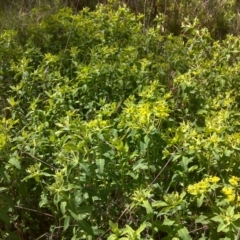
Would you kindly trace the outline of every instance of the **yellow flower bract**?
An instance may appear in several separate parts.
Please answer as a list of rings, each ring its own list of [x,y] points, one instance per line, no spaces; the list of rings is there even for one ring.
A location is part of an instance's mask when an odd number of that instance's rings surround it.
[[[235,194],[234,193],[234,189],[232,187],[226,186],[227,187],[223,187],[222,192],[227,196]]]
[[[210,184],[216,183],[220,181],[220,178],[216,176],[210,176],[206,178],[205,178],[199,182],[188,186],[187,191],[192,195],[199,195],[203,194],[208,191],[211,185]]]
[[[188,186],[187,191],[192,195],[200,195],[205,193],[206,192],[207,192],[209,186],[209,182],[207,181],[205,180],[207,179],[204,179],[198,183],[191,185]]]
[[[233,176],[229,179],[229,183],[233,186],[238,186],[238,184],[240,180],[240,178],[236,177],[237,176]]]

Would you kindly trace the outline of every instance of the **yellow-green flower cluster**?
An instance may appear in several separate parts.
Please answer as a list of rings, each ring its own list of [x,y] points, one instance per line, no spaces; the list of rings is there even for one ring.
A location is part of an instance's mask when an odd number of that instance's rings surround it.
[[[210,189],[211,185],[212,184],[216,184],[220,179],[219,177],[215,176],[210,176],[206,178],[205,178],[199,182],[188,186],[187,191],[192,195],[201,195],[205,193]]]
[[[187,72],[187,73],[179,75],[179,76],[174,79],[174,83],[177,84],[179,84],[187,87],[193,85],[193,80],[191,74],[191,72]]]
[[[109,126],[108,123],[108,121],[100,119],[102,118],[100,117],[101,118],[94,119],[90,121],[87,123],[87,127],[92,130],[94,129],[95,130],[100,130]]]
[[[207,116],[205,120],[206,125],[205,130],[205,131],[210,133],[213,132],[220,133],[224,131],[227,127],[227,121],[229,117],[230,113],[228,110],[227,110],[222,109],[218,111],[218,114],[214,114],[213,116]]]
[[[227,143],[234,148],[235,147],[239,145],[240,145],[240,134],[236,132],[232,134],[227,135],[229,134],[226,135],[224,139],[226,143]]]
[[[159,121],[169,116],[170,109],[169,108],[167,103],[165,99],[158,98],[157,100],[153,102],[149,100],[147,100],[141,101],[137,103],[134,103],[135,98],[131,96],[130,96],[128,100],[125,101],[125,108],[123,109],[122,116],[122,120],[119,126],[127,126],[131,128],[138,129],[148,128],[151,126],[156,127]]]
[[[233,95],[233,91],[229,91],[227,92],[223,95],[224,94],[218,94],[215,98],[210,101],[212,101],[211,108],[215,109],[213,110],[218,110],[222,108],[225,108],[230,109],[234,103],[235,101],[235,97],[231,95]]]
[[[152,99],[152,97],[156,94],[154,94],[159,85],[159,82],[157,81],[152,82],[149,86],[144,87],[144,88],[139,95],[140,96],[146,99]]]
[[[181,144],[186,151],[186,152],[191,151],[196,151],[201,150],[203,142],[201,131],[200,133],[191,122],[187,121],[186,122],[182,122],[178,128],[168,128],[169,132],[173,132],[175,134],[174,137],[169,140],[169,145]]]
[[[231,202],[235,200],[235,192],[232,186],[227,186],[223,187],[222,191],[228,200]]]
[[[64,190],[64,177],[61,171],[56,171],[54,178],[55,178],[55,182],[52,185],[48,186],[48,190],[52,193],[58,193]]]
[[[192,185],[189,185],[187,189],[188,193],[190,193],[192,195],[200,195],[206,193],[209,187],[209,182],[204,179],[204,180],[201,181]]]
[[[238,195],[237,192],[237,188],[240,182],[240,178],[235,176],[231,176],[228,181],[229,181],[230,185],[224,186],[222,190],[223,193],[230,202],[236,201],[235,200],[237,195]],[[238,196],[238,198],[238,203],[240,199]]]
[[[232,186],[237,187],[239,185],[240,179],[239,177],[233,176],[229,179],[229,182]]]
[[[220,178],[216,176],[210,176],[206,179],[208,179],[209,183],[216,183],[220,181]]]
[[[6,142],[6,136],[5,135],[7,134],[2,134],[1,132],[0,137],[0,150],[5,146]]]
[[[156,116],[161,119],[161,118],[165,118],[169,116],[169,109],[166,101],[162,99],[158,99],[160,100],[156,101],[153,107],[153,111]]]
[[[41,168],[41,163],[37,163],[33,165],[28,166],[30,167],[28,168],[27,168],[26,172],[30,174],[30,177],[32,177],[38,182],[40,182],[40,177],[41,173],[40,166]],[[26,177],[25,179],[27,179]]]

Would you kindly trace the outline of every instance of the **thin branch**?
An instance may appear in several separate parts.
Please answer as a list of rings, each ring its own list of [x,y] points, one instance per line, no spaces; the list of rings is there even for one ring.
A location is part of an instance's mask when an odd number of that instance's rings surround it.
[[[36,210],[28,208],[21,206],[17,206],[16,204],[15,208],[23,209],[29,211],[36,212],[36,213],[44,215],[50,217],[54,218],[54,216],[46,213],[40,212]]]
[[[38,240],[45,236],[49,234],[50,233],[44,233],[44,234],[37,238],[36,240]]]
[[[196,229],[192,231],[189,231],[189,233],[193,233],[199,231],[199,230],[203,230],[204,228],[204,230],[210,228],[206,226],[203,226],[203,227]]]
[[[55,167],[51,165],[36,157],[27,152],[22,152],[24,153],[36,160],[54,169],[54,170],[58,169],[56,168]]]
[[[173,158],[175,151],[161,170],[154,179],[148,186],[148,188],[152,186],[162,173],[171,161]]]

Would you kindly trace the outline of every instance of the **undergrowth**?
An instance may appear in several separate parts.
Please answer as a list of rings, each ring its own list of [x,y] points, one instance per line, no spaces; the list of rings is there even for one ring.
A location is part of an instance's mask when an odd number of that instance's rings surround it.
[[[146,26],[146,15],[134,13],[125,5],[113,1],[106,5],[98,5],[94,12],[86,8],[78,13],[69,8],[54,8],[46,4],[32,9],[20,19],[29,19],[28,24],[15,27],[3,25],[0,36],[0,103],[2,107],[0,118],[0,183],[0,239],[7,239],[135,239],[239,239],[239,166],[240,141],[239,124],[239,55],[240,39],[228,33],[221,41],[215,41],[212,34],[207,28],[203,28],[201,19],[182,18],[180,34],[172,34],[166,28],[170,23],[167,15],[160,14],[156,16],[152,26]]]

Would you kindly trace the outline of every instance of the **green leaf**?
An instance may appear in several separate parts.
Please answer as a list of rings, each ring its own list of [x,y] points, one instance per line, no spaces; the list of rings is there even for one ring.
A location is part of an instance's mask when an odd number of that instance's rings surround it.
[[[229,206],[226,212],[228,216],[232,216],[230,217],[234,216],[234,212],[235,208],[230,206]]]
[[[60,207],[62,214],[64,215],[66,211],[66,207],[67,203],[65,202],[61,202]]]
[[[148,136],[147,137],[146,135],[144,140],[147,142],[142,142],[141,140],[140,144],[140,148],[143,155],[147,154],[146,153],[146,151],[148,147],[149,140],[150,140]]]
[[[79,222],[78,220],[78,224],[81,229],[88,234],[92,236],[94,235],[94,233],[90,225],[84,220],[80,220]]]
[[[171,220],[167,218],[165,218],[163,222],[163,225],[167,226],[171,226],[176,222],[173,220]]]
[[[137,173],[135,174],[131,172],[128,172],[130,173],[125,174],[130,176],[135,180],[137,180],[139,176],[139,174]]]
[[[152,203],[152,206],[155,207],[163,207],[168,206],[168,203],[167,203],[163,201],[156,201]]]
[[[214,151],[212,151],[213,154],[215,159],[218,161],[220,160],[220,157],[218,153]]]
[[[224,155],[228,157],[233,153],[235,152],[230,150],[229,150],[225,150],[224,154],[226,154]]]
[[[146,210],[147,214],[152,213],[153,213],[153,210],[148,200],[144,200],[142,206],[143,204],[143,206]]]
[[[201,109],[197,111],[198,116],[199,115],[203,115],[208,113],[207,112],[205,109]]]
[[[14,165],[17,169],[21,169],[21,166],[19,160],[15,158],[11,158],[9,161],[10,164]]]
[[[53,175],[45,172],[41,172],[41,174],[39,175],[44,176],[53,176]]]
[[[139,169],[145,170],[143,169],[148,169],[148,165],[147,167],[146,163],[142,163],[144,160],[145,159],[141,159],[139,160],[135,163],[134,163],[132,168],[134,172],[135,171]]]
[[[77,235],[72,235],[74,236],[70,239],[73,240],[78,240],[78,239]]]
[[[234,214],[234,221],[238,220],[240,218],[240,214]]]
[[[116,235],[115,234],[111,234],[107,239],[108,240],[117,240],[118,239]]]
[[[9,98],[7,100],[9,104],[13,107],[14,107],[16,103],[13,97]]]
[[[197,206],[200,207],[201,207],[204,199],[204,195],[202,193],[201,197],[198,197],[197,200]]]
[[[145,149],[147,149],[149,145],[150,139],[148,135],[145,135],[144,138]]]
[[[187,228],[185,227],[181,228],[183,229],[178,230],[178,233],[180,237],[184,240],[191,240],[192,239]]]
[[[182,167],[184,172],[190,171],[188,169],[188,164],[191,163],[193,158],[188,158],[184,156],[183,156],[181,161],[180,162],[181,167]]]
[[[207,225],[208,223],[209,225],[209,222],[208,217],[207,217],[203,215],[200,215],[196,218],[195,223],[199,223]]]
[[[41,195],[41,201],[39,202],[39,206],[40,208],[44,206],[45,205],[49,204],[49,201],[47,195],[43,192]]]
[[[163,225],[162,222],[156,221],[154,221],[152,226],[158,230],[158,231],[165,232],[167,233],[171,231],[171,225],[170,227],[166,225]]]
[[[99,173],[102,174],[104,170],[105,160],[106,159],[98,159],[97,158],[96,163],[98,166]]]
[[[145,227],[146,229],[149,225],[150,227],[150,224],[145,222],[143,223],[142,223],[138,229],[136,231],[137,236],[140,236],[141,232],[145,230]]]
[[[81,220],[84,215],[92,212],[93,208],[92,206],[85,206],[81,207],[77,209],[77,213],[76,213],[69,209],[68,210],[74,219],[78,221]]]
[[[0,219],[6,223],[6,224],[10,224],[10,219],[6,211],[4,210],[6,209],[0,209]]]
[[[80,163],[80,167],[84,170],[87,176],[90,176],[91,175],[88,165],[84,163]]]
[[[65,148],[63,149],[70,152],[73,151],[77,151],[78,149],[76,145],[77,144],[71,143],[73,142],[69,142],[65,144],[64,144],[63,148]]]
[[[188,170],[189,174],[190,173],[198,169],[200,167],[196,165],[193,166],[191,166]]]
[[[81,207],[77,209],[77,213],[81,215],[81,214],[85,214],[90,213],[93,211],[93,207],[91,206],[84,206],[82,207]]]
[[[223,218],[222,217],[218,215],[219,216],[216,216],[210,219],[216,222],[221,222],[219,223],[223,222]]]
[[[64,227],[63,231],[66,231],[69,226],[70,221],[70,217],[69,216],[65,216],[64,221]]]
[[[113,223],[113,222],[109,220],[109,225],[110,227],[112,232],[116,234],[117,233],[119,232],[118,224],[117,223]]]
[[[227,232],[229,229],[229,224],[224,224],[223,222],[221,223],[220,223],[217,229],[217,232]]]
[[[182,156],[177,154],[175,156],[174,154],[173,161],[174,161],[180,158]]]
[[[1,192],[8,189],[9,188],[4,187],[0,187],[0,192]]]
[[[70,209],[68,210],[74,219],[78,221],[80,220],[80,216],[76,214],[72,211]]]

